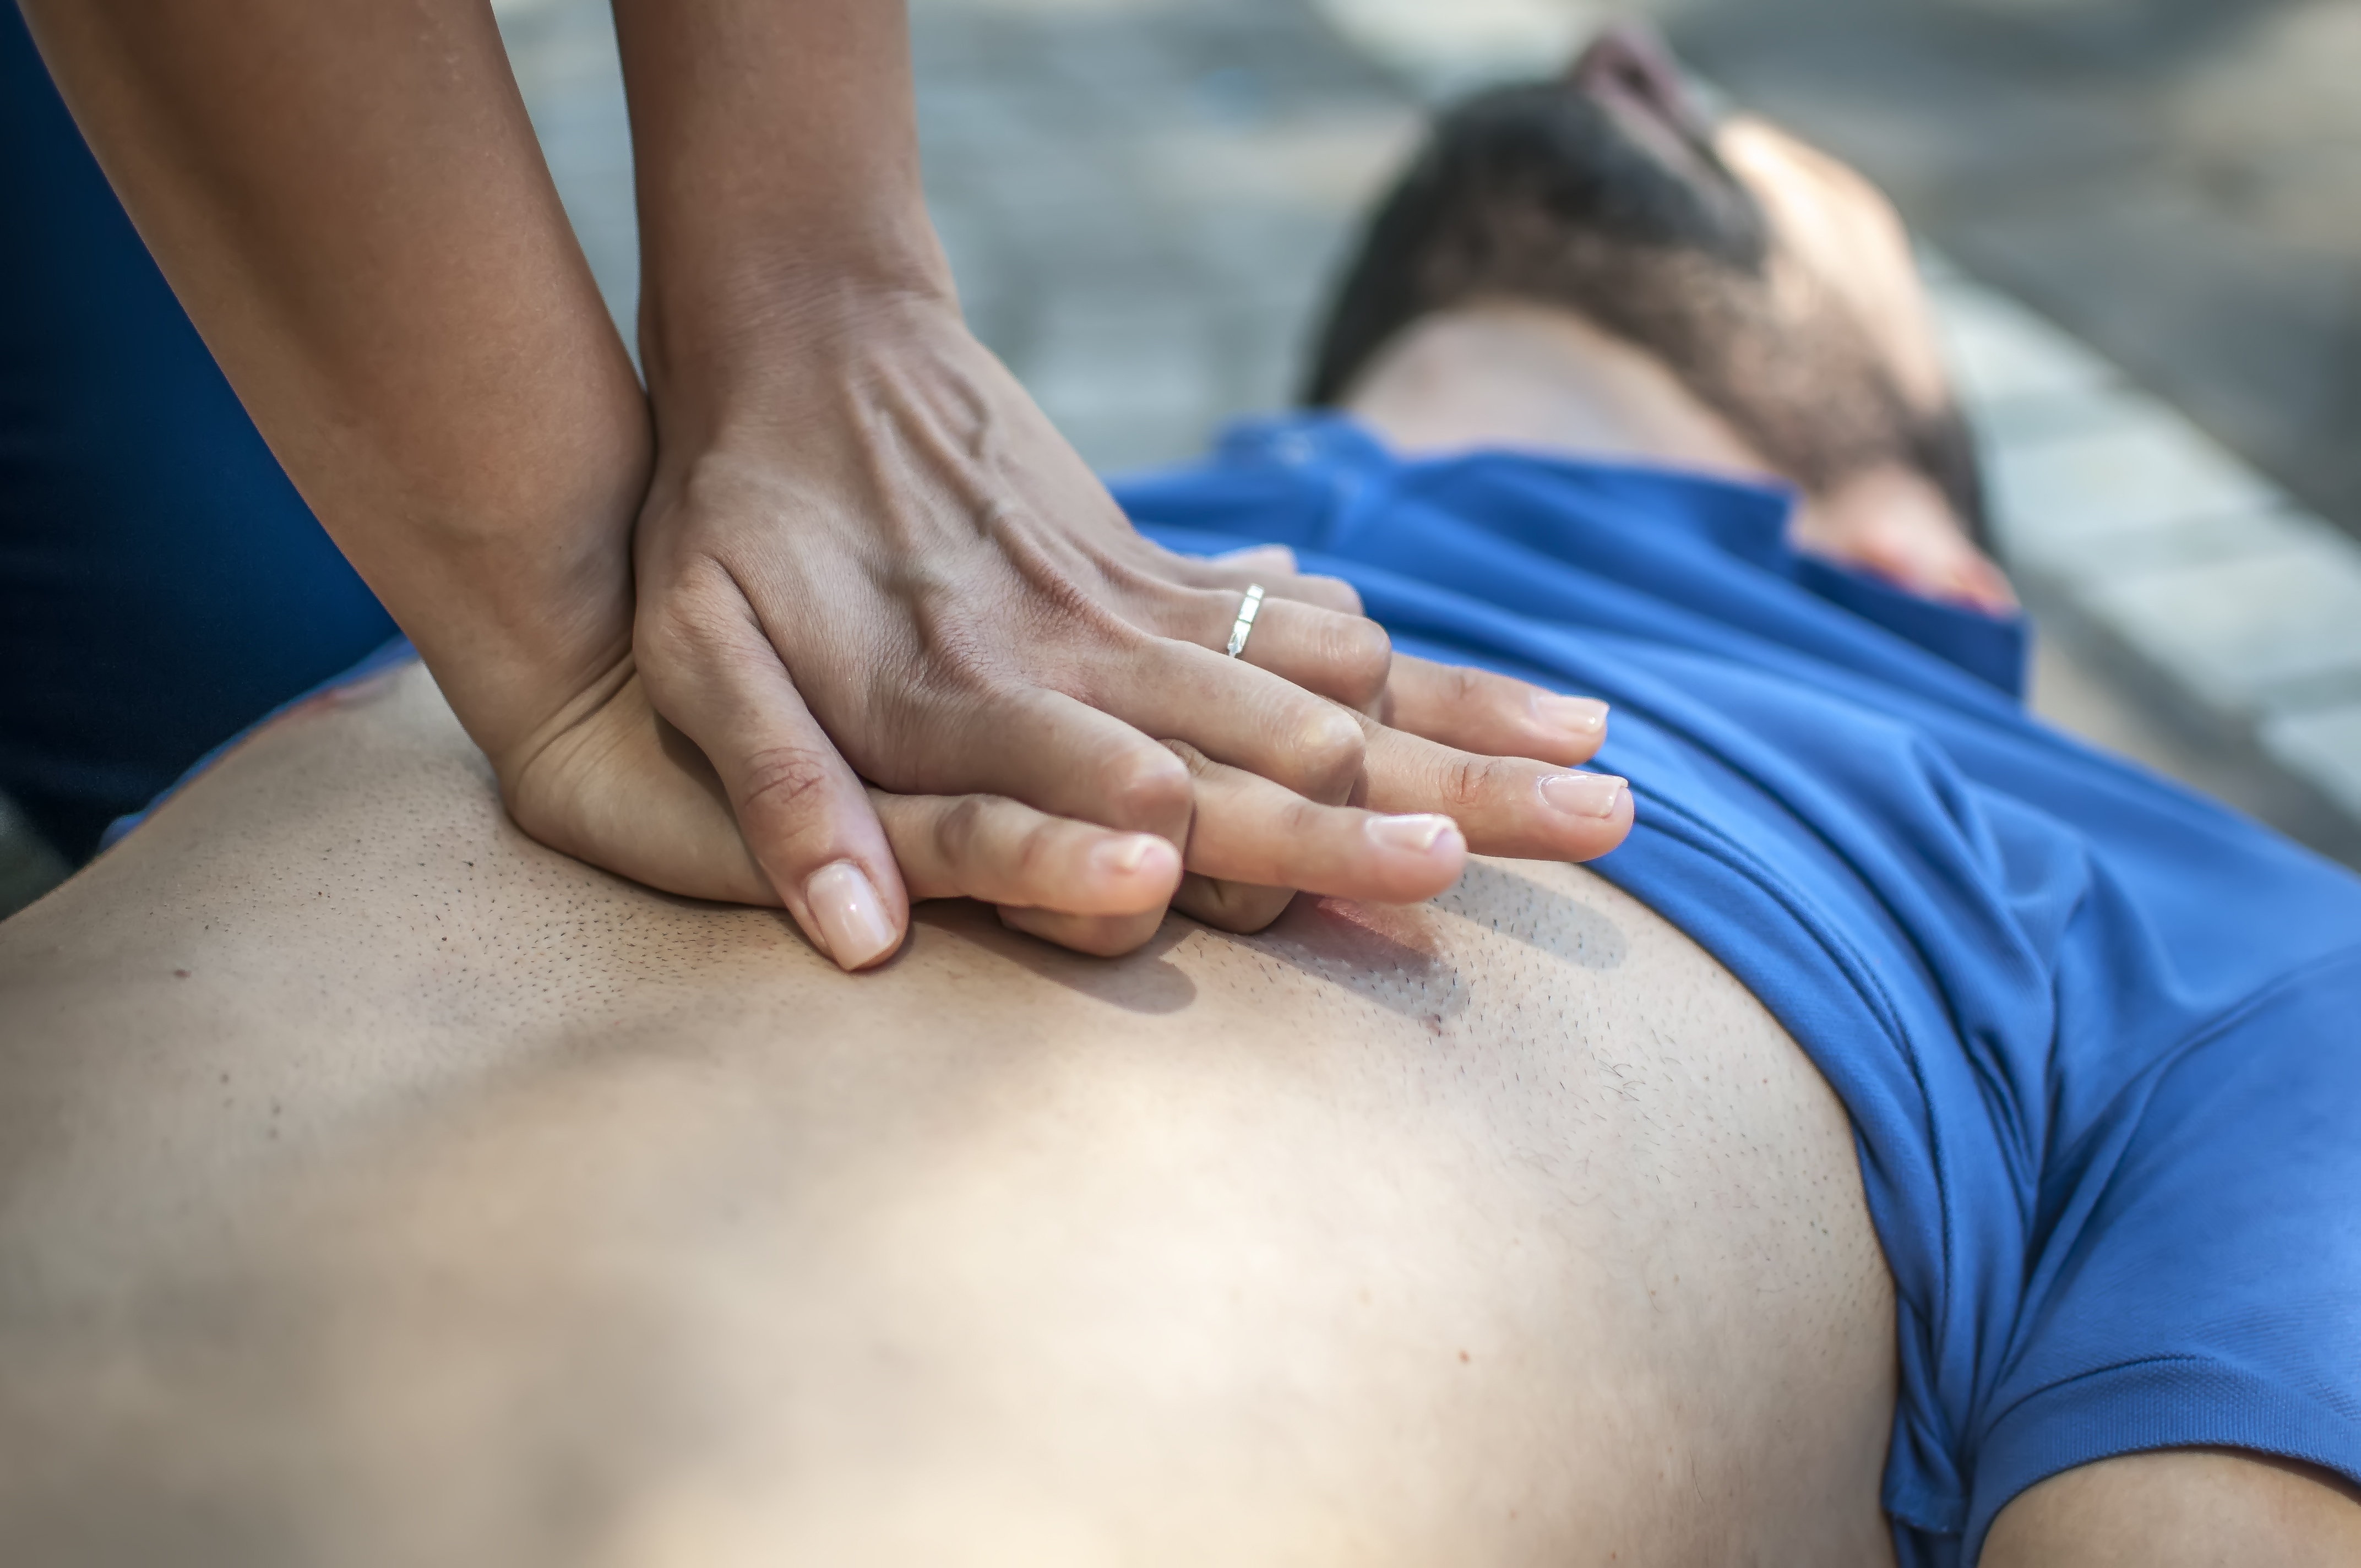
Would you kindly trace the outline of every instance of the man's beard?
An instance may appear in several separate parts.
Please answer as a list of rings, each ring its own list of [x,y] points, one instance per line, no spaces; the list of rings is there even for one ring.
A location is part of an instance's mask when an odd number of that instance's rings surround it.
[[[1764,458],[1807,490],[1824,491],[1861,472],[1897,462],[1927,475],[1974,534],[1984,532],[1983,497],[1971,437],[1955,408],[1916,409],[1902,393],[1865,330],[1843,304],[1793,268],[1774,277],[1773,238],[1759,204],[1707,146],[1697,148],[1702,172],[1684,177],[1635,141],[1600,104],[1564,82],[1502,87],[1447,114],[1421,155],[1380,207],[1323,327],[1305,401],[1317,406],[1336,402],[1382,345],[1420,316],[1488,297],[1536,301],[1568,308],[1661,358],[1699,400],[1720,413]]]

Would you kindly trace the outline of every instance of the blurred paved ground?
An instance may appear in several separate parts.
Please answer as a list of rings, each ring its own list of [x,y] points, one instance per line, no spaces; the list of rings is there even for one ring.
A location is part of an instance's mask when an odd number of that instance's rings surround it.
[[[1340,48],[1307,8],[1280,0],[1111,0],[1026,5],[990,0],[933,0],[917,7],[918,98],[930,199],[973,322],[1094,466],[1114,468],[1191,455],[1218,422],[1289,401],[1312,308],[1365,195],[1389,172],[1416,130],[1415,110],[1397,85]]]
[[[1095,466],[1117,468],[1188,456],[1221,420],[1287,400],[1312,302],[1364,198],[1400,156],[1418,126],[1416,103],[1393,79],[1342,46],[1315,13],[1296,0],[916,0],[914,50],[928,196],[971,320]],[[505,0],[502,25],[555,175],[618,322],[627,323],[636,288],[627,145],[612,40],[601,0]]]

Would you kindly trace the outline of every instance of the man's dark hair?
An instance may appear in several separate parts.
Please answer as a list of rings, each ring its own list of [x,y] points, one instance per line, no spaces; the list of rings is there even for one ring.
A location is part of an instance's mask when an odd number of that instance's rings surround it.
[[[1422,152],[1376,212],[1321,332],[1304,400],[1314,407],[1336,403],[1385,343],[1421,316],[1478,298],[1522,298],[1566,307],[1656,356],[1783,471],[1815,490],[1887,461],[1909,465],[1935,483],[1981,544],[1986,529],[1982,486],[1971,435],[1956,409],[1918,410],[1903,395],[1860,323],[1834,302],[1800,319],[1775,310],[1768,279],[1773,237],[1760,204],[1708,145],[1697,144],[1697,173],[1678,171],[1633,137],[1598,101],[1565,82],[1506,86],[1478,95],[1444,115]]]

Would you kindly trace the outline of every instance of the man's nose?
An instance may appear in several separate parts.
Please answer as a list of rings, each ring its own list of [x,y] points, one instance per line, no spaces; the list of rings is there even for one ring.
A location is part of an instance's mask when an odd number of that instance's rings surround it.
[[[1577,90],[1600,97],[1616,99],[1652,116],[1697,145],[1710,145],[1714,128],[1709,115],[1690,87],[1678,62],[1660,35],[1644,23],[1625,19],[1608,25],[1568,68],[1565,79]]]

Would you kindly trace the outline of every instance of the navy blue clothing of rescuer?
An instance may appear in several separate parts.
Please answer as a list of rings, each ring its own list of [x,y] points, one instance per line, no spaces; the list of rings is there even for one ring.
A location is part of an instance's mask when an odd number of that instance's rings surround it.
[[[132,227],[51,84],[15,4],[0,3],[0,785],[69,860],[85,859],[112,818],[137,809],[198,758],[264,711],[335,674],[395,635],[392,623],[302,501],[262,441]]]
[[[1784,496],[1699,478],[1502,454],[1406,463],[1333,417],[1243,425],[1202,466],[1117,485],[1117,498],[1146,531],[1174,548],[1208,551],[1277,541],[1354,584],[1404,652],[1488,667],[1614,704],[1610,742],[1596,764],[1632,781],[1638,825],[1596,868],[1708,949],[1782,1020],[1850,1110],[1872,1214],[1898,1291],[1902,1380],[1883,1497],[1905,1568],[1971,1565],[1996,1511],[2029,1485],[2085,1462],[2160,1446],[2222,1445],[2304,1460],[2361,1483],[2361,879],[2168,784],[2063,738],[2024,715],[2015,695],[2017,628],[1894,596],[1786,551]]]

